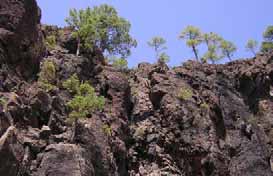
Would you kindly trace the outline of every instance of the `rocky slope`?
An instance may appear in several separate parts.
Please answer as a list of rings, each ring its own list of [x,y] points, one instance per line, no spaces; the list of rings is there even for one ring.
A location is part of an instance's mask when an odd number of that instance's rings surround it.
[[[59,34],[60,29],[48,26],[40,27],[40,11],[34,0],[1,0],[0,5],[0,94],[1,98],[0,109],[0,176],[137,176],[269,176],[273,174],[273,53],[262,54],[252,59],[237,61],[222,65],[211,65],[188,61],[182,66],[169,69],[166,65],[142,63],[134,70],[122,72],[106,64],[102,55],[98,50],[81,58],[71,54],[75,48],[75,44],[71,38],[69,29],[64,29],[57,37],[57,46],[46,53],[43,38],[53,34]],[[76,72],[82,81],[87,81],[95,87],[97,93],[106,97],[106,104],[104,110],[92,114],[87,118],[79,121],[75,134],[75,140],[71,143],[72,127],[66,120],[69,112],[66,104],[71,98],[70,92],[62,88],[62,82],[68,78]],[[57,72],[54,90],[46,91],[40,88],[37,83],[38,67],[46,60],[51,60],[55,65]]]

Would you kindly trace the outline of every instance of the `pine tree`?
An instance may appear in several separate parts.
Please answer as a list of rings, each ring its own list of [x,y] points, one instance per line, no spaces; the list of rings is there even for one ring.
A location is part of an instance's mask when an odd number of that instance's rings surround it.
[[[208,50],[207,51],[204,55],[202,59],[202,61],[206,63],[209,59],[214,65],[214,63],[222,58],[224,58],[223,57],[219,51],[221,42],[223,39],[218,34],[211,32],[209,33],[207,33],[203,34],[203,41],[206,45]]]
[[[255,58],[258,46],[258,42],[255,40],[251,39],[247,41],[246,47],[247,51],[249,51],[253,53],[253,54]]]
[[[262,42],[261,51],[264,52],[269,52],[273,51],[273,26],[268,26],[266,30],[263,34],[264,41]]]
[[[105,5],[96,6],[92,9],[89,7],[84,10],[71,9],[69,16],[66,20],[69,26],[74,29],[73,35],[77,38],[77,55],[79,55],[81,47],[90,49],[99,48],[103,53],[106,52],[111,55],[118,54],[124,58],[130,55],[130,47],[136,47],[137,44],[135,40],[131,37],[129,33],[131,25],[128,21],[121,17],[119,17],[117,11],[111,6],[103,4]]]
[[[231,42],[230,41],[222,40],[221,43],[220,47],[222,51],[223,56],[227,57],[229,60],[230,61],[232,61],[232,57],[234,53],[235,53],[237,49],[235,45]]]
[[[197,50],[198,45],[200,45],[202,41],[202,34],[199,28],[192,26],[187,26],[181,33],[179,37],[181,39],[187,40],[186,41],[187,46],[192,48],[194,54],[197,61],[199,61],[198,52],[198,48]]]
[[[152,38],[148,43],[148,45],[154,49],[155,51],[155,55],[156,59],[159,59],[160,53],[164,50],[168,48],[165,46],[166,42],[167,41],[163,38],[159,36],[156,36]]]

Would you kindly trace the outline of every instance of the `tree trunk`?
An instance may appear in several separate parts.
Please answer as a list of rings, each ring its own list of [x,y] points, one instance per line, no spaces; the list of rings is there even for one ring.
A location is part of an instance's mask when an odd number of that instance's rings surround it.
[[[215,62],[212,58],[211,60],[212,64],[215,64]]]
[[[256,57],[256,53],[253,49],[251,50],[254,56],[255,57]]]
[[[230,62],[232,61],[231,57],[229,53],[227,53],[227,56]]]
[[[196,60],[199,62],[198,54],[195,46],[192,46],[192,47]]]
[[[80,52],[80,48],[81,42],[80,38],[78,36],[77,43],[77,47],[76,56],[79,56]]]
[[[155,55],[157,61],[159,58],[159,52],[157,47],[155,47]]]

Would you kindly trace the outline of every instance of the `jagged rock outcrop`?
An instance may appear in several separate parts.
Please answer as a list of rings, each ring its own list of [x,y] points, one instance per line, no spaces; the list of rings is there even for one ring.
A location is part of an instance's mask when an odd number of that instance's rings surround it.
[[[236,61],[221,65],[202,64],[194,61],[189,61],[178,67],[170,68],[163,64],[140,63],[136,69],[123,72],[105,63],[102,53],[98,50],[81,56],[74,56],[73,51],[74,45],[70,29],[61,29],[57,27],[43,26],[43,34],[45,38],[50,35],[57,35],[57,46],[49,49],[46,56],[41,61],[49,60],[54,64],[56,71],[56,77],[53,83],[54,87],[50,90],[41,89],[37,79],[24,78],[20,75],[29,68],[24,64],[32,63],[33,71],[41,64],[40,59],[42,48],[40,37],[38,8],[34,0],[2,0],[0,4],[0,29],[1,61],[2,65],[0,72],[0,175],[11,176],[116,176],[158,176],[162,175],[187,176],[273,176],[273,53],[262,54],[253,59]],[[72,98],[71,93],[63,88],[62,83],[73,74],[77,74],[81,81],[89,82],[95,88],[96,93],[106,97],[106,103],[103,110],[92,113],[85,119],[79,120],[74,131],[74,126],[67,121],[69,110],[66,103]],[[19,50],[13,55],[11,48]],[[20,70],[14,69],[15,65],[19,65]],[[26,50],[21,50],[23,46],[28,46]],[[35,14],[30,17],[30,10]]]
[[[141,76],[146,80],[148,86],[138,88],[137,92],[148,92],[151,98],[150,100],[154,106],[149,116],[140,120],[134,119],[135,123],[131,127],[131,133],[135,141],[128,151],[130,151],[131,161],[130,167],[132,175],[228,175],[272,175],[269,162],[272,148],[268,145],[273,138],[268,138],[269,132],[272,126],[269,124],[272,118],[272,97],[270,94],[272,83],[272,68],[273,59],[272,55],[264,55],[252,60],[244,61],[238,61],[224,65],[207,65],[194,62],[187,62],[183,66],[175,68],[164,73],[156,72],[152,72],[154,65],[145,64],[146,70],[150,70]],[[188,99],[179,99],[180,89],[185,90],[191,90],[192,94]],[[263,120],[255,108],[261,103],[266,105],[259,105],[265,107],[261,110],[267,115],[267,120]],[[248,82],[252,87],[246,85],[243,81],[246,72],[248,72]],[[148,105],[142,102],[142,108],[144,113]],[[243,90],[244,85],[251,90]],[[138,70],[143,70],[143,64]],[[148,87],[149,91],[142,91]],[[141,96],[133,94],[132,96]]]
[[[40,167],[38,171],[35,175],[40,176],[52,175],[53,176],[59,176],[63,175],[70,176],[85,176],[94,175],[94,168],[92,167],[92,163],[89,161],[92,156],[91,156],[84,150],[80,147],[74,144],[53,144],[48,146],[47,146],[41,159]]]
[[[0,60],[1,64],[6,63],[12,64],[17,71],[27,75],[38,71],[40,61],[44,52],[43,40],[40,25],[41,12],[35,0],[1,0],[0,5]]]

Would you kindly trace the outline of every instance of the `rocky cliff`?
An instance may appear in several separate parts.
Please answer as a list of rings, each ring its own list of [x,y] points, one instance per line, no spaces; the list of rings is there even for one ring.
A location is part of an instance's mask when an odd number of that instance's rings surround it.
[[[80,57],[71,54],[75,48],[75,43],[70,37],[70,30],[47,26],[41,28],[40,23],[40,11],[34,0],[1,0],[0,5],[0,97],[0,176],[161,176],[273,176],[273,53],[267,53],[251,59],[236,61],[221,65],[210,65],[189,61],[178,67],[173,68],[163,65],[144,63],[139,64],[136,69],[122,72],[105,63],[103,56],[99,51]],[[71,94],[62,87],[62,82],[75,73],[79,76],[80,80],[89,82],[95,89],[98,94],[103,95],[106,99],[106,104],[104,110],[93,113],[87,118],[79,121],[75,133],[75,140],[71,141],[73,127],[67,120],[69,111],[66,104],[71,98]],[[53,90],[48,91],[40,88],[37,82],[39,66],[49,60],[54,63],[56,70],[56,77]],[[46,52],[43,38],[58,32],[57,45]]]

